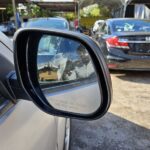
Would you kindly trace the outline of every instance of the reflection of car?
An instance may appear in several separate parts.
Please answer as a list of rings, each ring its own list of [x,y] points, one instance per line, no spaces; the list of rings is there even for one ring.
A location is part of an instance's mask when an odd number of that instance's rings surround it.
[[[6,22],[8,23],[4,23],[0,24],[0,31],[6,34],[7,35],[13,35],[15,31],[15,27],[13,23],[11,22]]]
[[[67,30],[69,30],[69,24],[67,20],[63,18],[59,17],[52,17],[50,18],[36,18],[30,19],[27,21],[29,22],[23,23],[22,27],[27,28],[31,27],[38,28],[56,29]],[[55,54],[57,57],[55,49],[57,45],[57,48],[60,44],[62,48],[61,42],[57,43],[58,39],[54,37],[52,38],[48,37],[50,36],[46,36],[41,38],[39,45],[39,51],[38,55],[39,55],[38,61],[42,61],[44,57],[45,62],[48,59],[52,59]],[[57,78],[54,72],[53,80]],[[44,75],[43,73],[41,78],[44,79],[45,73]],[[67,44],[65,44],[64,46],[66,49]],[[53,41],[53,42],[51,41],[52,39]],[[51,45],[48,44],[51,43]],[[62,61],[61,58],[60,60]]]
[[[70,120],[62,118],[51,116],[39,110],[32,102],[33,101],[17,100],[13,99],[8,93],[8,91],[2,82],[5,82],[4,77],[6,77],[9,71],[15,71],[14,67],[13,46],[12,41],[0,32],[0,59],[1,63],[0,64],[1,74],[0,79],[1,83],[0,90],[0,123],[1,121],[0,130],[0,139],[1,137],[0,144],[1,150],[7,150],[11,149],[16,150],[35,150],[33,149],[40,150],[55,150],[57,147],[60,150],[62,150],[64,146],[67,149],[69,142]],[[18,91],[19,94],[19,90]]]
[[[43,82],[45,77],[48,80],[52,80],[56,79],[61,80],[63,77],[66,71],[65,71],[68,66],[66,68],[66,66],[69,62],[72,62],[72,64],[77,61],[79,56],[77,52],[77,48],[81,45],[79,43],[75,42],[72,40],[65,38],[59,38],[55,36],[43,36],[40,40],[38,47],[38,56],[37,60],[38,64],[38,70],[39,68],[41,73],[39,77]],[[52,73],[51,75],[51,79],[48,77],[45,76],[47,75],[43,72],[47,72],[48,74]],[[52,70],[48,73],[47,69],[50,67],[51,69]],[[69,67],[71,67],[71,63],[70,63]]]
[[[150,70],[150,64],[149,66],[150,60],[150,20],[131,19],[125,18],[127,19],[108,19],[101,29],[100,32],[101,33],[99,36],[98,41],[103,52],[107,60],[108,65],[110,69],[114,69],[141,70]]]
[[[39,28],[48,28],[46,29],[52,28],[56,29],[69,30],[69,24],[67,20],[63,18],[57,17],[53,17],[49,18],[37,18],[29,19],[28,22],[23,23],[22,26],[24,28],[34,27]]]

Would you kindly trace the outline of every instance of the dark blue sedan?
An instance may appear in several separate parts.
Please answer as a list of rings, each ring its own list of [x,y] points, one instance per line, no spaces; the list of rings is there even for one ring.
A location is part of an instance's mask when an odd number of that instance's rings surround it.
[[[131,18],[130,19],[126,18],[121,18],[119,19],[109,19],[107,20],[99,31],[98,37],[97,41],[99,42],[101,50],[102,50],[105,56],[107,62],[110,69],[131,70],[150,70],[150,20],[135,19]]]

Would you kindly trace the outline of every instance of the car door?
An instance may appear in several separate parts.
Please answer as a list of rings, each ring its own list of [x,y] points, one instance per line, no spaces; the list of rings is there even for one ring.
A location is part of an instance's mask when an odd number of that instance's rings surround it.
[[[61,118],[54,117],[47,114],[38,109],[31,101],[17,100],[19,101],[13,101],[13,98],[9,99],[8,97],[10,96],[8,91],[6,87],[4,87],[3,83],[4,81],[4,77],[8,74],[6,73],[14,70],[13,58],[12,45],[12,41],[10,40],[5,36],[1,33],[0,34],[0,62],[1,60],[0,67],[1,72],[0,79],[0,146],[1,144],[0,149],[3,150],[35,150],[33,149],[40,150],[57,150],[57,149],[61,150],[63,149],[64,137],[65,123],[65,119]]]

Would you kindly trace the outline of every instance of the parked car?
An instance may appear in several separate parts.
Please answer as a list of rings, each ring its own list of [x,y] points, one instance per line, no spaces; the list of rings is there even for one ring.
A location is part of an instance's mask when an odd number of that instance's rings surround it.
[[[103,20],[97,20],[94,24],[93,29],[93,33],[95,33],[100,29],[98,28],[102,27],[102,25],[103,25],[105,21]]]
[[[7,35],[13,36],[12,35],[14,34],[16,29],[15,30],[15,25],[11,22],[7,22],[5,23],[1,23],[0,26],[0,31]]]
[[[131,19],[125,18],[120,18],[118,19],[108,19],[103,26],[99,32],[99,36],[97,40],[103,53],[104,54],[108,64],[108,67],[111,69],[135,70],[150,70],[150,64],[149,66],[150,60],[150,20],[135,19],[129,18]]]
[[[48,114],[44,113],[37,108],[31,101],[20,100],[16,100],[11,96],[11,92],[8,92],[9,88],[5,88],[6,75],[7,76],[8,72],[15,71],[14,62],[14,56],[13,42],[6,36],[0,32],[0,61],[1,59],[0,67],[1,72],[0,79],[1,82],[0,91],[0,140],[1,150],[7,150],[11,149],[20,150],[35,150],[33,149],[41,150],[56,149],[56,147],[61,150],[64,148],[65,150],[69,149],[70,129],[70,119],[61,118],[59,117],[49,116]],[[16,75],[14,75],[14,79],[16,79]],[[19,94],[19,92],[21,91],[17,90]]]
[[[19,150],[29,150],[36,149],[41,150],[41,149],[45,150],[52,149],[52,150],[57,148],[61,150],[65,149],[66,150],[70,149],[69,148],[70,136],[70,119],[63,118],[52,116],[46,115],[48,114],[43,113],[38,109],[36,108],[32,102],[28,101],[18,101],[14,102],[13,100],[5,98],[6,97],[1,96],[0,103],[0,120],[2,121],[2,125],[0,126],[1,140],[0,145],[1,143],[1,149],[4,150],[12,149]],[[7,72],[15,70],[14,65],[14,61],[13,52],[14,54],[13,46],[13,42],[7,37],[1,33],[0,34],[0,38],[1,68],[2,68],[1,73],[2,71],[1,78],[2,78],[6,75],[2,70],[7,70]],[[57,21],[63,24],[64,23],[64,28],[68,29],[67,23],[63,21],[66,21],[62,19],[53,20],[55,19],[48,19],[49,21],[54,20],[55,22],[56,27],[58,27],[57,25]],[[30,23],[31,26],[37,24],[36,25],[44,22],[44,19],[40,19],[39,23],[36,19],[36,24],[32,19],[32,23],[28,21],[27,27]],[[28,142],[27,146],[24,141]],[[1,87],[0,91],[4,90]],[[61,28],[61,24],[58,26]],[[4,94],[4,92],[1,93]],[[33,126],[36,125],[36,127]],[[8,135],[6,136],[3,135]],[[32,136],[32,141],[31,139]]]
[[[53,150],[57,149],[59,150],[69,150],[70,119],[65,118],[72,118],[88,120],[96,119],[102,117],[107,111],[110,105],[112,92],[110,76],[106,63],[96,43],[86,36],[80,34],[67,31],[40,29],[26,29],[18,30],[14,37],[14,46],[10,39],[0,32],[0,58],[1,62],[0,87],[0,139],[1,150],[15,149],[16,150],[34,150],[32,149],[41,150]],[[64,51],[60,51],[61,46],[63,39],[67,39],[69,43],[73,44],[72,48]],[[49,53],[50,59],[44,57],[39,61],[40,56]],[[71,58],[69,57],[75,55],[66,63],[66,57]],[[40,43],[41,40],[45,40],[42,43],[42,49]],[[51,59],[51,53],[53,55],[53,59]],[[68,51],[68,55],[64,55]],[[63,77],[59,76],[63,73]]]
[[[46,28],[51,29],[49,28],[53,29],[51,28],[55,29],[68,30],[69,30],[69,24],[67,20],[61,17],[51,17],[47,18],[36,18],[30,19],[26,22],[22,24],[22,27],[25,28],[34,28],[32,27],[41,28]]]

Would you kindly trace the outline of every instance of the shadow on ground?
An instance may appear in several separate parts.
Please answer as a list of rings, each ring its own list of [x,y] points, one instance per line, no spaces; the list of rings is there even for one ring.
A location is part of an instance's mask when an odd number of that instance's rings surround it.
[[[72,126],[70,150],[149,150],[150,148],[150,129],[145,128],[127,120],[115,115],[111,113],[107,113],[104,117],[96,121],[90,121],[88,122],[84,121],[72,120]]]
[[[147,71],[148,72],[144,71],[110,71],[110,72],[112,75],[115,74],[115,76],[121,79],[121,80],[133,82],[138,83],[150,84],[150,70],[149,72]]]

